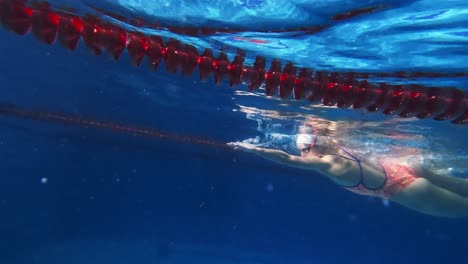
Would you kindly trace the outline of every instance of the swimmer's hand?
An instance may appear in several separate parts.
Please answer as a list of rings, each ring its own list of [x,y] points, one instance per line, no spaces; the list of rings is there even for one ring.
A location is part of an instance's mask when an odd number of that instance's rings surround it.
[[[256,146],[252,144],[241,142],[230,142],[226,144],[236,149],[239,149],[243,151],[251,153],[255,153],[258,152],[259,148],[260,150],[261,148]]]
[[[236,150],[241,150],[245,152],[255,154],[274,161],[282,161],[288,159],[291,155],[288,154],[280,150],[261,147],[260,147],[256,145],[243,142],[229,142],[231,143],[227,143],[227,145],[231,146]]]

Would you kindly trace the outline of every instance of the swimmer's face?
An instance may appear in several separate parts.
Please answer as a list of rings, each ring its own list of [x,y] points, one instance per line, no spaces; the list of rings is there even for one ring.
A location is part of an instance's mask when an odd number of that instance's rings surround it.
[[[296,143],[296,145],[297,149],[301,152],[301,156],[304,157],[306,156],[311,152],[312,146],[313,145],[309,144]]]
[[[315,143],[316,138],[315,135],[309,134],[298,134],[296,140],[296,145],[297,149],[301,152],[301,156],[303,157],[309,155]]]

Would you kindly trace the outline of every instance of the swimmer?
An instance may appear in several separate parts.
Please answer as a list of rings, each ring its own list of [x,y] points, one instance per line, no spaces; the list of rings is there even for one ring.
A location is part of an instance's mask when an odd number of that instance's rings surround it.
[[[280,164],[305,170],[315,171],[325,176],[337,184],[352,192],[362,195],[378,197],[392,201],[419,212],[434,216],[454,218],[463,217],[468,217],[468,180],[464,179],[436,174],[424,169],[407,164],[407,159],[387,159],[374,162],[356,155],[352,151],[340,146],[341,144],[330,137],[317,136],[313,128],[306,125],[300,127],[296,140],[296,147],[301,151],[301,156],[292,155],[276,149],[263,148],[243,142],[227,143],[235,148],[258,155],[264,158]]]

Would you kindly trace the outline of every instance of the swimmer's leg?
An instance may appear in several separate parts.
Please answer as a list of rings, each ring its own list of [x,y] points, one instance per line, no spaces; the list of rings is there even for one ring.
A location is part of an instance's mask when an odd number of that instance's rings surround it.
[[[429,215],[453,218],[460,217],[468,217],[468,198],[462,196],[458,194],[432,184],[429,180],[422,178],[417,178],[410,185],[393,196],[391,200],[412,209]]]
[[[468,180],[461,178],[453,176],[441,175],[428,170],[423,170],[416,175],[425,178],[435,185],[453,192],[465,197],[468,197]]]

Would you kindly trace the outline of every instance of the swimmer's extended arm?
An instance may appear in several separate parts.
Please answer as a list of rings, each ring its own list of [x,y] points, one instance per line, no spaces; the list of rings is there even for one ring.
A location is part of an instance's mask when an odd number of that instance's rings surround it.
[[[227,143],[230,145],[241,150],[258,155],[264,158],[283,165],[294,167],[307,170],[322,170],[330,168],[330,164],[325,162],[319,158],[304,158],[297,156],[291,155],[280,150],[274,149],[262,148],[251,144],[245,143],[237,142],[235,143]]]

